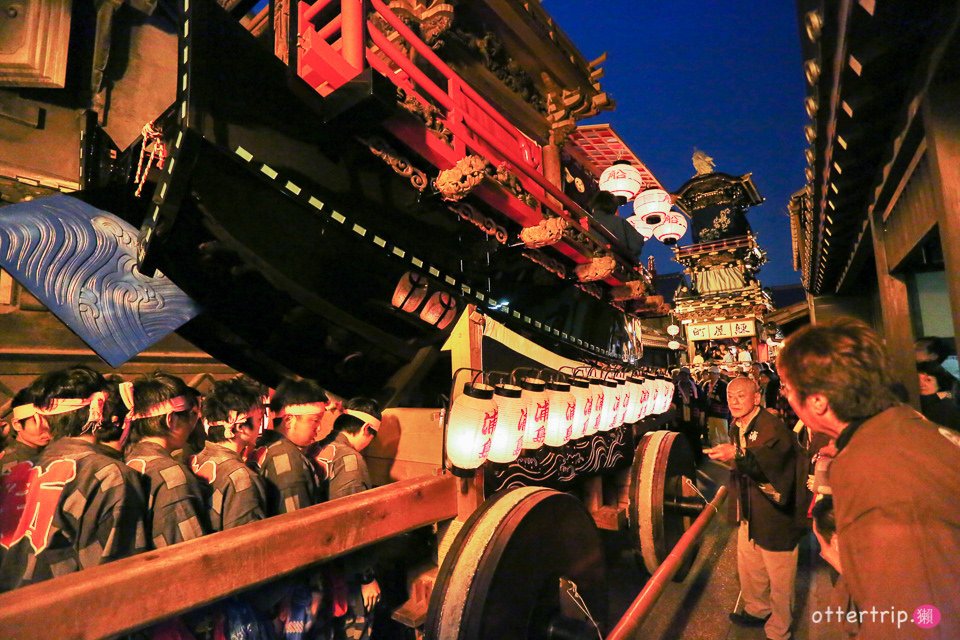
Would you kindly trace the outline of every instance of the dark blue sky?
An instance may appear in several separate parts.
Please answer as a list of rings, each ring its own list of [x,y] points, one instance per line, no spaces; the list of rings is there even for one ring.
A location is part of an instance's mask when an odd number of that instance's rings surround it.
[[[794,3],[789,0],[762,2],[739,0],[601,0],[543,0],[543,5],[589,61],[607,51],[602,87],[617,101],[616,109],[582,123],[609,122],[670,192],[695,174],[690,158],[696,147],[713,157],[718,171],[739,175],[750,172],[766,202],[750,210],[748,218],[770,260],[759,273],[764,286],[799,283],[799,274],[793,270],[787,204],[791,194],[804,186],[804,84]],[[661,274],[680,270],[669,249],[653,239],[644,247],[644,257],[653,254]],[[689,243],[689,233],[680,243]]]

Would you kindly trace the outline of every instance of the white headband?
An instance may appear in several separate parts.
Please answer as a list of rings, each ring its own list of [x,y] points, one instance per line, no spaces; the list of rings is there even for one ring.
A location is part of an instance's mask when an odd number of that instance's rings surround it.
[[[53,399],[47,408],[43,408],[32,405],[22,405],[17,408],[21,410],[21,420],[34,416],[45,421],[45,416],[57,415],[75,411],[85,407],[89,407],[88,419],[80,433],[84,433],[91,429],[95,431],[103,422],[103,408],[107,397],[105,392],[99,391],[86,398],[63,398]],[[34,411],[29,411],[31,406]]]
[[[344,413],[359,419],[362,420],[365,425],[371,427],[374,431],[378,431],[382,422],[372,415],[365,412],[348,409]]]
[[[230,409],[227,420],[215,421],[209,421],[204,419],[205,432],[209,434],[210,428],[216,426],[224,426],[224,437],[231,440],[235,434],[234,429],[244,423],[249,417],[246,412],[238,412]]]
[[[35,416],[37,413],[37,408],[32,404],[26,404],[12,407],[12,417],[14,421],[23,421]]]
[[[282,418],[288,415],[292,416],[315,415],[324,413],[327,408],[326,404],[322,402],[313,402],[315,403],[293,404],[282,407],[277,414],[276,418]]]

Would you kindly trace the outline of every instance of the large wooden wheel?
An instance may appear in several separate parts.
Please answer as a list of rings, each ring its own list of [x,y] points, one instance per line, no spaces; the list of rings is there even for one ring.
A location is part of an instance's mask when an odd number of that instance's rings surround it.
[[[589,514],[579,500],[566,494],[539,487],[524,487],[506,491],[487,502],[467,520],[443,562],[432,595],[425,629],[426,637],[435,640],[479,640],[546,639],[554,637],[598,637],[592,624],[577,619],[579,609],[571,594],[573,584],[582,604],[601,628],[605,625],[607,596],[603,552],[599,534]]]
[[[695,490],[696,467],[693,454],[683,435],[675,432],[657,431],[643,436],[636,450],[630,476],[628,508],[629,534],[632,546],[637,550],[648,572],[653,573],[664,560],[702,509],[702,500]],[[674,578],[678,581],[683,580],[696,556],[696,549],[687,559]]]

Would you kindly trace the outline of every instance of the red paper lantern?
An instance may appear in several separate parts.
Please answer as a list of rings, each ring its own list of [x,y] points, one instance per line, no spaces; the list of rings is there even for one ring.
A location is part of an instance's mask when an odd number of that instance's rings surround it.
[[[421,319],[441,330],[445,329],[456,316],[457,308],[456,300],[449,294],[445,292],[435,292],[427,302],[420,314]]]
[[[428,287],[427,278],[416,272],[410,271],[403,275],[397,285],[393,294],[391,302],[393,306],[406,312],[411,313],[415,312],[426,297]]]

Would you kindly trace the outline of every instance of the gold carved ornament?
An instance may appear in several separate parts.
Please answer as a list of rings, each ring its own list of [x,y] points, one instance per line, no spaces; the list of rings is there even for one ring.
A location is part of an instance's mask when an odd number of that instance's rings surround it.
[[[569,223],[561,217],[544,218],[536,226],[524,228],[520,233],[520,238],[526,247],[531,248],[539,248],[555,244],[563,238],[563,233]]]
[[[441,171],[434,180],[434,186],[444,200],[456,202],[462,199],[481,183],[486,176],[487,163],[483,158],[473,155],[468,155],[457,162],[454,167]]]
[[[593,282],[603,280],[613,274],[616,267],[616,260],[611,256],[603,256],[601,257],[593,258],[590,262],[579,265],[575,268],[575,274],[580,282]]]

